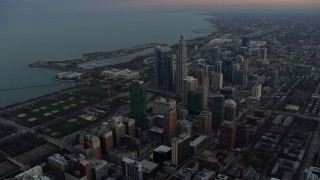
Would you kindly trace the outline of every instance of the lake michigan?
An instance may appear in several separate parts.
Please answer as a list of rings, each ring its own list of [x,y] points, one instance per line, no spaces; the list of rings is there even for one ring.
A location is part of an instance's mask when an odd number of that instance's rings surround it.
[[[39,60],[61,60],[81,57],[82,53],[97,51],[107,51],[119,49],[152,42],[157,43],[166,43],[170,45],[178,42],[181,34],[185,35],[188,40],[196,37],[205,36],[209,33],[194,33],[193,30],[200,29],[209,29],[212,25],[204,19],[209,17],[192,12],[187,12],[135,11],[125,12],[121,11],[103,12],[91,12],[55,13],[42,11],[41,13],[29,12],[19,13],[21,12],[0,13],[0,107],[30,99],[72,86],[72,83],[62,83],[53,80],[54,76],[60,72],[46,69],[34,68],[27,67],[29,63]],[[59,85],[26,89],[2,91],[8,89],[41,85],[59,83]]]

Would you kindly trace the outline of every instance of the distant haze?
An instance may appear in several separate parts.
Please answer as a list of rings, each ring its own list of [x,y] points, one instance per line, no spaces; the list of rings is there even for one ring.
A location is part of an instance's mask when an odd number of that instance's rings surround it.
[[[246,8],[251,7],[274,8],[307,8],[311,7],[316,9],[320,8],[320,0],[66,0],[19,0],[0,0],[0,17],[2,13],[11,14],[13,10],[14,12],[23,11],[31,11],[35,8],[39,8],[38,11],[48,12],[63,12],[86,11],[124,10],[131,9],[168,9],[191,8],[212,8],[219,7]]]

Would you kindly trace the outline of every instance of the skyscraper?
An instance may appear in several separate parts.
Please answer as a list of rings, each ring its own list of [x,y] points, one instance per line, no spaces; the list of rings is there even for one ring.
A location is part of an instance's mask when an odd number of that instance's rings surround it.
[[[163,73],[164,67],[164,58],[162,57],[162,53],[161,48],[162,47],[158,46],[154,49],[154,68],[155,74],[156,86],[159,88],[163,88],[164,86],[164,71]]]
[[[242,36],[242,47],[247,47],[247,49],[250,45],[250,41],[248,36],[244,36],[243,38]]]
[[[164,56],[163,59],[163,85],[165,90],[169,91],[173,91],[174,87],[174,58],[172,57]]]
[[[168,91],[173,91],[173,86],[174,80],[173,73],[174,75],[173,69],[174,64],[173,63],[174,59],[165,55],[162,54],[162,51],[160,46],[159,46],[154,49],[154,61],[155,81],[157,87],[161,89],[164,89]]]
[[[192,114],[199,114],[203,109],[203,96],[202,92],[194,91],[189,91],[187,94],[187,110]]]
[[[197,119],[197,132],[204,135],[210,135],[212,131],[211,126],[212,128],[212,113],[208,111],[203,111],[197,116],[196,121]]]
[[[221,73],[217,73],[213,72],[211,78],[211,86],[213,90],[218,90],[222,88],[223,86],[223,74]]]
[[[273,68],[270,76],[270,83],[271,87],[276,88],[278,87],[278,70],[275,66],[275,68]]]
[[[219,147],[226,150],[232,151],[234,148],[235,141],[236,137],[236,126],[231,122],[226,121],[221,124],[219,136]]]
[[[217,60],[216,63],[216,72],[218,73],[222,73],[222,66],[223,62],[219,60]]]
[[[222,69],[223,77],[225,82],[232,82],[232,75],[233,65],[233,61],[231,60],[224,60],[223,63]]]
[[[169,145],[170,145],[171,141],[175,136],[176,138],[177,132],[177,115],[176,110],[172,110],[170,111],[164,115],[164,134],[163,141],[164,139],[164,144]]]
[[[200,67],[194,72],[194,76],[198,81],[198,87],[197,87],[199,92],[201,92],[203,96],[203,109],[206,109],[207,107],[207,103],[209,88],[209,81],[208,77],[206,77],[204,68],[200,68]]]
[[[223,122],[224,118],[224,105],[225,99],[224,95],[220,94],[216,95],[214,95],[209,97],[209,109],[212,114],[212,129],[218,129],[221,123]]]
[[[180,134],[179,136],[172,139],[172,162],[175,166],[179,166],[182,163],[186,161],[190,156],[190,137],[188,134],[182,133],[184,134]]]
[[[133,180],[143,180],[143,176],[142,165],[141,163],[128,158],[124,158],[122,161],[122,171],[124,176]]]
[[[234,121],[236,118],[236,108],[237,104],[232,100],[231,99],[227,99],[226,101],[225,99],[225,110],[224,108],[225,114],[225,120],[232,121]]]
[[[187,60],[188,62],[187,55],[187,51],[186,44],[185,40],[183,36],[181,36],[181,38],[179,42],[178,49],[177,58],[177,62],[176,67],[177,65],[176,76],[176,93],[181,95],[183,92],[183,81],[187,76]]]
[[[136,81],[136,80],[132,82],[130,86],[130,94],[131,106],[131,110],[132,116],[136,123],[140,128],[147,128],[148,124],[147,117],[147,110],[146,95],[146,91],[144,87],[142,86],[140,81]]]
[[[244,58],[243,65],[243,69],[244,73],[248,73],[249,71],[249,60],[245,59]]]
[[[187,100],[188,92],[191,91],[197,91],[198,87],[198,80],[192,76],[188,76],[184,79],[183,84],[183,100],[184,104],[187,104]]]
[[[258,84],[260,85],[256,85],[252,87],[252,97],[253,97],[259,100],[261,96],[262,86],[262,84]]]

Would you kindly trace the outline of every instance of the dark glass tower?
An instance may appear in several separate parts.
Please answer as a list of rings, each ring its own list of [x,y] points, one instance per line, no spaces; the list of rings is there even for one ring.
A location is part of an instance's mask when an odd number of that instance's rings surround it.
[[[209,109],[212,114],[212,129],[217,129],[219,128],[221,123],[223,122],[224,118],[224,107],[225,99],[224,95],[220,94],[216,95],[214,95],[209,97]]]
[[[141,82],[137,81],[133,81],[130,86],[130,90],[131,110],[132,116],[135,120],[137,125],[138,126],[142,128],[146,128],[148,127],[147,118],[147,107],[146,96],[146,92],[145,88],[141,85]]]
[[[159,88],[164,88],[164,59],[162,55],[161,47],[156,47],[154,51],[154,68],[155,72],[156,86]]]

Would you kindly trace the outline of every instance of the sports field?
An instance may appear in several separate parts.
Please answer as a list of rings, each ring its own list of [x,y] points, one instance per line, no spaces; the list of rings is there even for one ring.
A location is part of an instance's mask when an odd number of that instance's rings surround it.
[[[47,102],[32,106],[30,106],[18,111],[13,114],[14,118],[19,119],[22,124],[30,125],[35,125],[40,124],[47,120],[54,118],[56,115],[63,114],[81,105],[85,105],[88,101],[89,100],[78,98],[80,97],[63,97],[63,98],[52,100]]]
[[[61,122],[51,126],[40,131],[43,133],[52,137],[56,137],[56,138],[65,136],[74,132],[80,129],[97,120],[96,116],[95,116],[91,114],[84,114],[77,116],[67,120]]]

